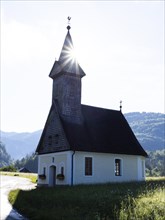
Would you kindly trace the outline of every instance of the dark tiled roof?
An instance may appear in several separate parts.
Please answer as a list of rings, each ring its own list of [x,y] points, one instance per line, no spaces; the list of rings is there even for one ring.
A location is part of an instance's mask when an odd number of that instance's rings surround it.
[[[75,124],[62,120],[64,130],[67,138],[72,150],[81,151],[93,152],[112,153],[119,154],[138,155],[147,156],[146,152],[143,149],[133,133],[123,114],[119,111],[111,110],[95,107],[84,105],[82,105],[83,124]]]

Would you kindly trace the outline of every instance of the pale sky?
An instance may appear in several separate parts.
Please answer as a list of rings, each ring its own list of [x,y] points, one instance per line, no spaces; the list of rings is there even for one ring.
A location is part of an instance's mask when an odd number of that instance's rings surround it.
[[[67,31],[67,17],[71,15],[71,34],[78,61],[86,75],[82,80],[82,103],[105,108],[119,110],[119,101],[123,100],[123,113],[132,112],[157,112],[164,113],[164,1],[72,1],[1,1],[1,130],[5,131],[28,132],[43,129],[51,106],[52,90],[52,80],[48,76],[55,60],[58,59]]]

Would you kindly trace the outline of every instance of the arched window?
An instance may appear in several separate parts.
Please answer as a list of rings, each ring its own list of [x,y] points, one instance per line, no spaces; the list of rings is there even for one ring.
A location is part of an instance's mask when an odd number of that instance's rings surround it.
[[[46,167],[43,167],[43,174],[46,175]]]

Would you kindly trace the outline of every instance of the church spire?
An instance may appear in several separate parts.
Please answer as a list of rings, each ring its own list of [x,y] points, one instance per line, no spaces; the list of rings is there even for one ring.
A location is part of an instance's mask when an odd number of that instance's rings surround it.
[[[59,60],[55,62],[49,76],[52,78],[55,78],[60,75],[58,74],[66,73],[73,74],[78,77],[78,76],[82,78],[82,77],[86,75],[78,63],[76,58],[75,56],[73,44],[72,39],[70,33],[70,28],[71,30],[70,23],[71,17],[68,16],[68,24],[67,29],[68,31],[66,36],[64,42],[59,58]]]
[[[61,52],[58,60],[56,60],[51,71],[49,76],[53,79],[53,85],[52,104],[57,106],[56,107],[61,117],[66,120],[71,122],[72,123],[82,123],[81,104],[81,78],[86,75],[78,63],[77,60],[74,55],[74,49],[72,39],[70,33],[70,21],[71,17],[68,17],[68,21],[67,32]]]

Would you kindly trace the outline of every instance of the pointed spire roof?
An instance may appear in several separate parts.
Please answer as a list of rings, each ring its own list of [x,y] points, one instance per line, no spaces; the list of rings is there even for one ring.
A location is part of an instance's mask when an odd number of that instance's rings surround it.
[[[71,27],[68,25],[67,27],[68,31],[66,36],[64,42],[60,55],[59,60],[55,62],[53,66],[49,76],[52,78],[56,78],[59,74],[66,73],[74,74],[74,75],[82,77],[86,75],[78,63],[75,57],[74,56],[74,49],[72,39],[69,31]]]

